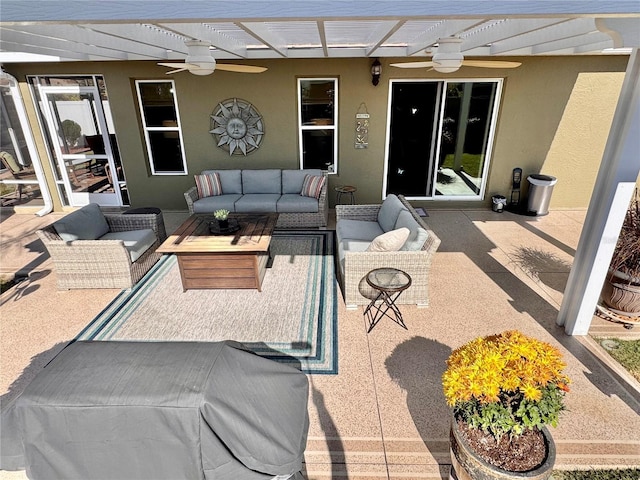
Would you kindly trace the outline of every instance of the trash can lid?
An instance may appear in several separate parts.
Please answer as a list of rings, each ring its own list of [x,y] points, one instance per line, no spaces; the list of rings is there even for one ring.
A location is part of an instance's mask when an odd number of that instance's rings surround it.
[[[557,184],[557,178],[552,176],[541,174],[532,174],[527,177],[528,181],[534,185],[543,186],[551,186]]]

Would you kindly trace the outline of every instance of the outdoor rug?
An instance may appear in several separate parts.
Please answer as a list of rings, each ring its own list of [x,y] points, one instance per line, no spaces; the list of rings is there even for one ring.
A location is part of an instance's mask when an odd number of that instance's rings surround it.
[[[275,231],[271,242],[272,266],[265,275],[261,292],[251,289],[207,290],[190,290],[183,292],[177,260],[174,255],[165,255],[135,287],[120,294],[77,336],[76,340],[161,341],[210,341],[233,340],[240,342],[259,355],[295,366],[307,374],[337,374],[337,285],[335,276],[333,231]]]

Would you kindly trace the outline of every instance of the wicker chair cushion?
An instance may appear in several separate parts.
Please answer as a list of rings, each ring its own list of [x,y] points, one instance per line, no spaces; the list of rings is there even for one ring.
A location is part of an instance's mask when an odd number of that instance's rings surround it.
[[[109,226],[100,208],[97,204],[91,203],[75,211],[56,221],[53,225],[60,238],[66,241],[83,240],[95,240],[109,232]]]
[[[398,229],[387,232],[373,239],[366,251],[373,252],[383,252],[398,251],[402,247],[409,236],[410,232],[408,228],[403,227]]]
[[[404,244],[400,249],[402,251],[417,251],[422,249],[428,237],[428,233],[424,228],[420,227],[418,223],[409,211],[403,210],[405,211],[401,211],[396,222],[395,229],[404,227],[409,229],[410,233],[408,238]]]
[[[276,194],[280,195],[282,191],[281,170],[279,169],[263,169],[259,170],[242,170],[242,194]]]
[[[356,220],[348,219],[341,219],[337,224],[336,236],[340,239],[346,239],[366,241],[370,243],[373,239],[382,234],[385,233],[377,222],[373,221]]]
[[[299,195],[302,190],[303,181],[306,175],[321,176],[323,175],[322,170],[318,169],[302,169],[290,170],[284,169],[282,172],[282,194],[297,194]]]
[[[157,239],[153,229],[143,229],[141,230],[115,232],[110,232],[102,236],[99,240],[122,240],[126,249],[129,253],[132,263],[136,261],[143,254],[155,243]]]
[[[384,232],[387,232],[395,229],[396,222],[400,212],[406,209],[396,195],[391,194],[385,198],[379,210],[377,219],[380,226]]]
[[[319,207],[317,198],[304,197],[297,193],[295,194],[283,194],[277,202],[277,213],[313,213],[318,212]]]

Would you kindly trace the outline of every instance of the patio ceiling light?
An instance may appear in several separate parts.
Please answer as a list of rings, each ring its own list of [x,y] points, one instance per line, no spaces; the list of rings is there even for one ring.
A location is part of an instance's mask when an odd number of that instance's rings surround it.
[[[382,70],[382,68],[381,64],[378,59],[375,59],[375,60],[371,66],[372,83],[375,87],[376,86],[378,85]]]

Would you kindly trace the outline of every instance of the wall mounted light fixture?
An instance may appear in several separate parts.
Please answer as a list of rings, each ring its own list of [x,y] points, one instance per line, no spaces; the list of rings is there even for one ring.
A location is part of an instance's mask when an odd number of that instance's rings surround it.
[[[376,86],[378,85],[382,70],[382,68],[381,64],[378,59],[375,59],[375,60],[371,66],[372,83],[375,87]]]

